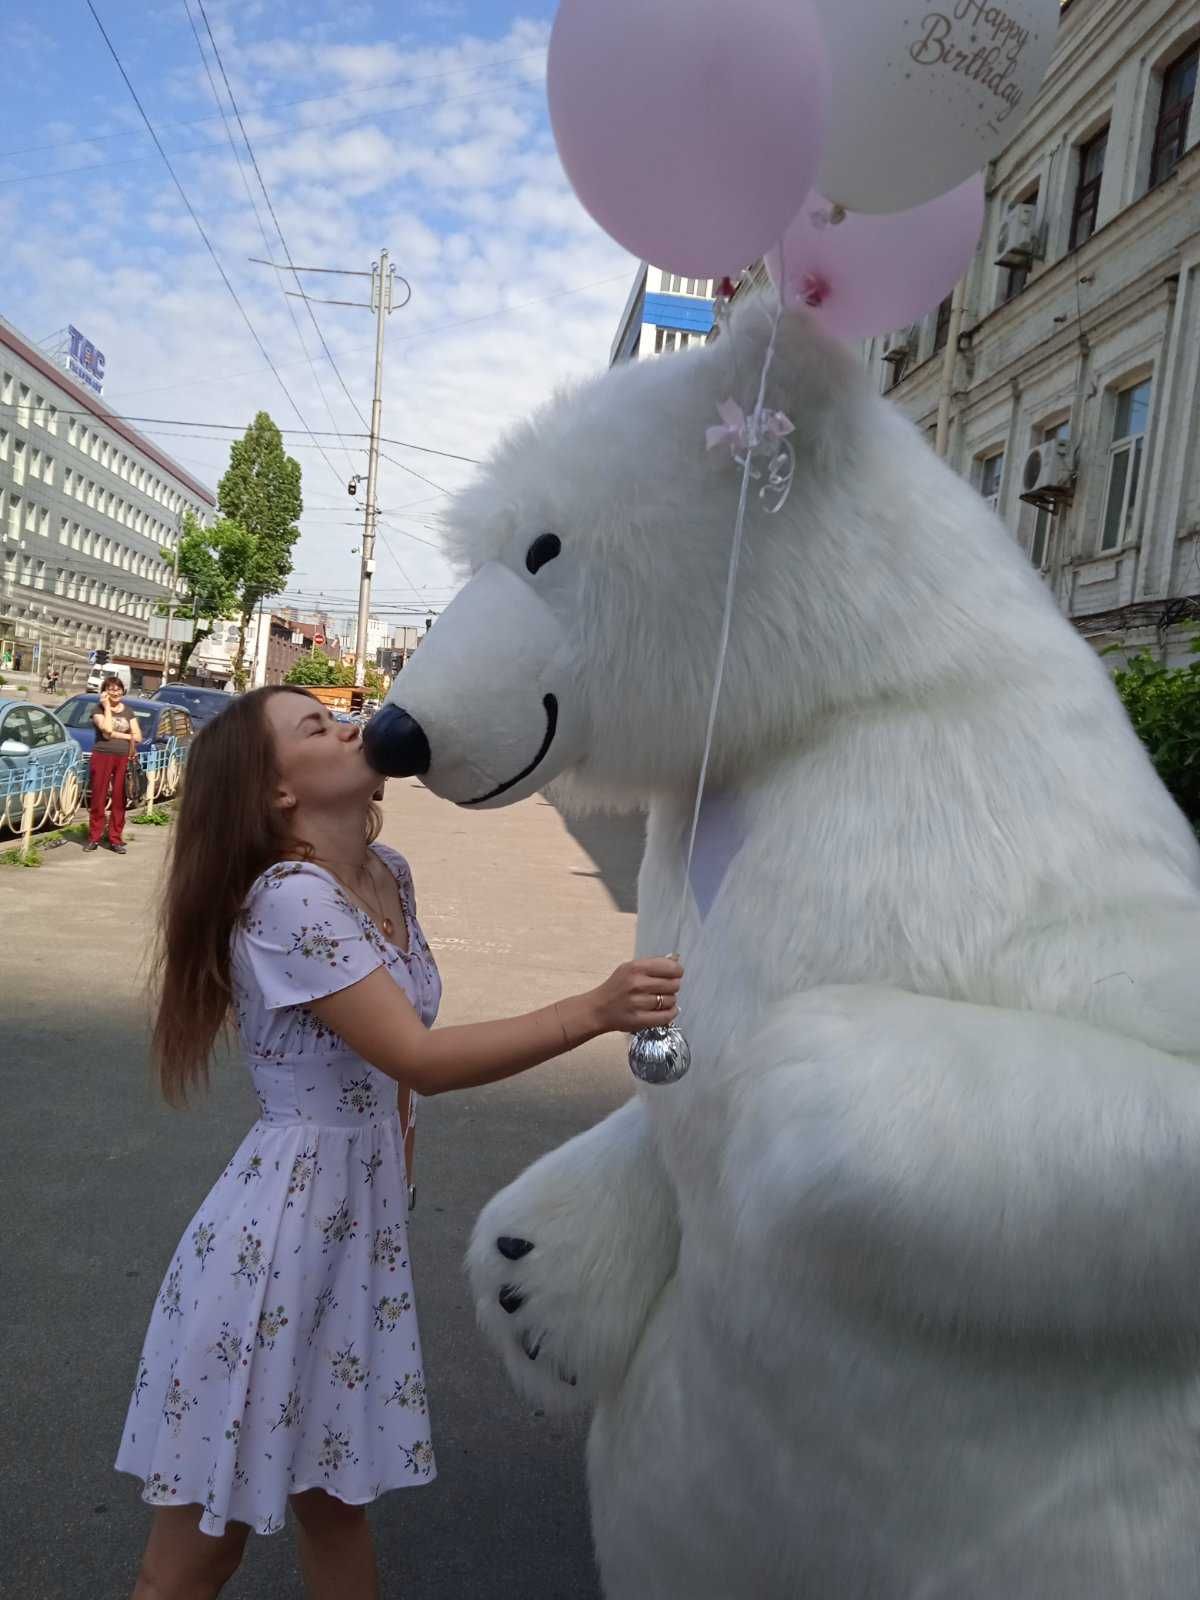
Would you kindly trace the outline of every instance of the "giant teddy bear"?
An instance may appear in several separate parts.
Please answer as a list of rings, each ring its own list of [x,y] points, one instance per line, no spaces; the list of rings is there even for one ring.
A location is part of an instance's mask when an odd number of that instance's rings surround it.
[[[801,320],[785,320],[766,399],[795,422],[796,481],[779,515],[751,497],[726,677],[682,938],[691,1074],[671,1087],[641,1088],[607,1121],[544,1157],[486,1207],[468,1254],[478,1314],[520,1389],[538,1404],[592,1408],[588,1466],[595,1544],[608,1600],[1189,1600],[1200,1592],[1200,850],[1126,721],[1103,664],[1070,627],[1004,527],[869,384],[855,359]],[[450,540],[472,576],[394,687],[368,741],[380,770],[421,774],[433,791],[467,809],[509,804],[553,781],[562,805],[649,807],[637,940],[643,954],[673,947],[740,477],[728,451],[706,451],[705,432],[728,397],[751,411],[771,320],[753,300],[702,350],[615,370],[555,402],[508,439],[450,516]]]

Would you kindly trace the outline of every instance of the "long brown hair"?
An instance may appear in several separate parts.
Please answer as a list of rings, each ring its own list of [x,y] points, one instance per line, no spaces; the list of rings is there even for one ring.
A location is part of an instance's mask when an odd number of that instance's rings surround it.
[[[287,856],[311,856],[311,847],[288,834],[275,797],[280,781],[266,708],[271,697],[288,692],[314,699],[301,687],[283,685],[258,689],[237,697],[201,730],[190,748],[180,809],[174,826],[161,905],[155,963],[155,1017],[152,1041],[153,1056],[164,1098],[181,1106],[194,1086],[207,1083],[210,1056],[228,1017],[231,1000],[231,939],[251,885],[266,868]],[[378,833],[379,817],[372,807],[367,829],[368,840]]]

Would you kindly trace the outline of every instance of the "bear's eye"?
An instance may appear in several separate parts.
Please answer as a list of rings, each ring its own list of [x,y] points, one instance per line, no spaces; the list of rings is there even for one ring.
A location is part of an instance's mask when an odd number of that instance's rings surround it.
[[[536,538],[528,549],[525,560],[526,567],[531,574],[536,574],[543,566],[557,557],[561,552],[562,547],[560,538],[554,533],[543,533]]]

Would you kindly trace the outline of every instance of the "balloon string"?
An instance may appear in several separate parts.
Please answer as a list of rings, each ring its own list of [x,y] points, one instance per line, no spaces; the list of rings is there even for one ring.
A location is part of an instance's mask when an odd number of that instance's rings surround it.
[[[677,922],[677,930],[674,948],[680,949],[690,890],[690,880],[700,819],[714,740],[716,722],[726,666],[738,570],[743,543],[753,464],[753,450],[748,447],[745,452],[739,498],[725,591],[724,609],[717,653],[717,661],[704,745],[693,809]],[[780,303],[774,314],[770,337],[761,372],[755,409],[750,421],[750,437],[753,442],[763,411],[767,385],[774,358],[783,307]]]

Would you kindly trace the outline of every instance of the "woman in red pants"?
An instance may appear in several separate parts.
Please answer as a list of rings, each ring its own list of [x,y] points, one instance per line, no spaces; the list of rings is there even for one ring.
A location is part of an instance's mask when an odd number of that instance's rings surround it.
[[[89,838],[83,850],[95,851],[104,831],[106,807],[111,785],[111,814],[109,820],[109,845],[114,852],[124,854],[123,831],[125,812],[125,781],[128,764],[141,741],[141,732],[136,718],[123,703],[124,684],[113,674],[102,681],[99,700],[92,719],[96,729],[96,738],[91,759],[91,790]]]

